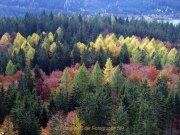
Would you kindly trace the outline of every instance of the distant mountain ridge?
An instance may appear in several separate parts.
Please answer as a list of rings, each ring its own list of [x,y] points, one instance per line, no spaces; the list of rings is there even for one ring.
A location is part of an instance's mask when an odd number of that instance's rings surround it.
[[[86,14],[96,14],[100,13],[115,14],[122,14],[126,15],[131,14],[139,15],[154,14],[160,14],[165,15],[172,14],[179,15],[180,13],[180,0],[53,0],[49,1],[45,0],[1,0],[0,3],[0,16],[9,15],[21,15],[25,13],[25,12],[29,12],[37,14],[41,11],[44,10],[55,12],[64,12],[68,13],[79,12]]]

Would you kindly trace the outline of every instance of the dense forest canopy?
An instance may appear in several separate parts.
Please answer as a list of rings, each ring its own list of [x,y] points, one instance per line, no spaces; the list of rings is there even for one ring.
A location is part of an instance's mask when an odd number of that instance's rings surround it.
[[[35,16],[31,14],[27,14],[22,17],[2,17],[0,20],[0,122],[0,133],[5,133],[9,135],[96,135],[102,134],[125,135],[177,135],[180,133],[178,128],[180,121],[180,54],[179,49],[180,25],[175,26],[169,23],[147,22],[144,20],[133,20],[123,19],[116,16],[100,16],[102,15],[84,17],[76,14],[71,15],[59,14],[54,15],[43,12],[40,16]]]
[[[73,45],[73,43],[80,41],[86,43],[91,42],[89,41],[94,41],[97,36],[101,33],[107,34],[112,32],[116,34],[117,36],[121,35],[125,36],[130,36],[135,35],[143,38],[147,36],[151,38],[159,39],[163,41],[178,42],[180,35],[180,24],[175,26],[170,23],[159,23],[156,21],[151,22],[147,22],[143,19],[139,20],[133,20],[123,19],[119,17],[113,16],[100,16],[102,15],[84,17],[80,15],[75,14],[71,16],[64,14],[59,14],[53,15],[52,13],[48,13],[42,12],[40,16],[36,16],[27,13],[24,17],[4,17],[0,19],[0,36],[7,32],[11,34],[13,32],[20,32],[23,36],[28,37],[26,36],[31,35],[34,33],[40,33],[44,31],[47,32],[54,32],[60,26],[64,32],[63,33],[63,40],[69,44]]]

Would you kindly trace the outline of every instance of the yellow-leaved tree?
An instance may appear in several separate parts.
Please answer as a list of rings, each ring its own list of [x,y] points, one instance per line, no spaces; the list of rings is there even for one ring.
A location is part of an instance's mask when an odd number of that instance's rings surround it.
[[[0,127],[0,135],[18,135],[18,132],[15,130],[14,125],[10,117],[6,117],[4,121]]]
[[[25,40],[21,46],[21,49],[23,49],[25,53],[26,54],[30,48],[32,48],[30,44],[30,43]]]
[[[29,42],[32,46],[34,43],[34,42],[32,38],[33,37],[29,35],[27,38],[27,42]]]
[[[57,47],[55,42],[53,42],[50,46],[48,51],[50,58],[54,52],[55,52]]]
[[[149,42],[149,38],[145,37],[147,38],[144,38],[141,44],[140,49],[144,49],[147,45]]]
[[[62,31],[61,27],[58,27],[56,31],[57,35],[60,37],[62,35]]]
[[[82,135],[83,127],[83,121],[82,121],[77,117],[75,117],[72,123],[73,124],[74,134],[75,135]]]
[[[173,50],[172,48],[168,54],[168,64],[173,65],[174,64],[177,53],[177,51],[174,47]]]
[[[49,39],[50,38],[45,37],[43,43],[42,44],[42,48],[45,48],[47,51],[49,49],[51,42]]]
[[[163,47],[159,48],[158,52],[157,52],[161,58],[161,65],[164,66],[166,64],[167,60],[168,52],[166,47],[162,46]]]
[[[9,34],[10,33],[5,33],[2,37],[0,41],[0,45],[6,45],[10,44],[11,38]]]
[[[120,47],[117,47],[115,42],[110,42],[108,45],[108,49],[112,54],[114,56],[118,56],[120,52]]]
[[[21,47],[20,46],[27,40],[19,33],[18,32],[14,41],[14,45],[17,46]]]
[[[95,47],[96,51],[99,51],[102,46],[103,49],[107,48],[105,46],[104,39],[101,33],[96,40],[94,44],[94,49]]]
[[[48,34],[48,38],[50,41],[51,42],[55,41],[54,40],[54,36],[52,32],[49,32]]]
[[[152,56],[155,51],[154,45],[153,42],[149,42],[146,46],[146,48],[145,48],[150,57]]]
[[[105,67],[103,72],[104,76],[104,82],[106,83],[110,82],[112,77],[114,73],[114,70],[111,59],[109,57],[106,62]]]
[[[128,45],[127,46],[128,51],[131,55],[133,52],[133,50],[134,52],[136,48],[137,49],[140,45],[140,43],[138,39],[136,38],[138,37],[133,36],[130,44]]]
[[[77,48],[78,48],[81,54],[87,49],[86,45],[80,42],[77,43]]]
[[[31,47],[28,51],[26,55],[25,54],[26,58],[26,64],[29,66],[31,66],[31,61],[33,60],[35,53],[35,49]]]
[[[40,36],[38,34],[34,33],[33,32],[32,39],[35,45],[38,45],[40,38]]]

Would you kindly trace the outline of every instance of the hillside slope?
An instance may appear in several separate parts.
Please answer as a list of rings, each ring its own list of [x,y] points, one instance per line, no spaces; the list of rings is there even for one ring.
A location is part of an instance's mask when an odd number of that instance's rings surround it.
[[[126,0],[90,0],[92,1],[86,0],[54,0],[50,2],[49,1],[39,0],[1,0],[0,3],[0,16],[7,15],[21,15],[28,11],[29,11],[36,14],[43,10],[45,10],[55,12],[64,12],[68,13],[77,12],[82,12],[86,14],[108,13],[119,14],[127,15],[128,14],[134,14],[138,15],[147,14],[160,14],[164,15],[175,14],[179,14],[180,12],[180,1],[178,0],[137,0],[130,0],[132,1]]]

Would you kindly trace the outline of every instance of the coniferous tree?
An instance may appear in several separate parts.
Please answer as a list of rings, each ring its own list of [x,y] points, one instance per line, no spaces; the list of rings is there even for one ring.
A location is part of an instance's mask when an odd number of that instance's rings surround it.
[[[78,107],[81,105],[79,105],[81,100],[82,100],[83,92],[78,89],[78,87],[74,87],[73,92],[71,97],[70,98],[69,103],[68,107],[69,105],[69,110],[73,110]]]
[[[172,134],[174,118],[176,111],[176,107],[175,96],[175,92],[171,91],[168,93],[167,102],[167,116],[166,120],[167,118],[168,128],[167,126],[168,130],[169,131],[167,132]]]
[[[100,89],[102,87],[103,79],[103,75],[100,67],[98,62],[97,61],[93,69],[91,76],[91,80],[93,84],[96,88],[96,89]]]
[[[139,94],[137,90],[137,86],[135,86],[133,80],[129,79],[128,78],[127,82],[126,82],[124,87],[123,87],[121,99],[122,104],[125,108],[127,111],[129,122],[129,129],[131,134],[134,133],[134,129],[135,121],[138,113],[139,103],[138,105],[138,100]]]
[[[35,64],[39,65],[39,69],[40,67],[44,72],[48,74],[49,72],[49,60],[47,51],[43,48],[38,51],[37,52],[36,50],[37,54],[35,54],[35,59],[36,59],[34,63]]]
[[[4,93],[4,103],[6,107],[5,106],[4,110],[6,113],[6,115],[9,115],[11,110],[14,105],[16,98],[18,94],[18,92],[16,88],[14,88],[16,87],[12,85],[10,86],[9,87],[8,91]]]
[[[176,89],[175,90],[177,90],[175,91],[175,116],[177,116],[180,115],[180,79],[177,81],[177,83],[176,83]],[[177,125],[178,125],[178,122],[177,122]],[[177,118],[175,117],[175,118]],[[173,121],[173,122],[175,122]],[[172,130],[171,130],[172,131]]]
[[[106,63],[107,58],[108,58],[106,54],[102,48],[101,47],[99,51],[95,53],[97,60],[98,61],[101,68],[103,68]]]
[[[63,54],[60,55],[63,55],[62,60],[62,62],[63,66],[61,70],[62,70],[66,69],[64,68],[67,67],[71,66],[71,50],[68,44],[66,43],[65,42],[62,48]]]
[[[74,86],[74,83],[68,71],[68,67],[67,69],[66,67],[63,73],[63,77],[62,75],[61,79],[60,92],[62,90],[66,92],[67,92],[69,99],[72,95]]]
[[[172,48],[168,54],[167,59],[167,63],[171,65],[175,64],[175,60],[177,55],[177,51],[174,47],[173,50]]]
[[[35,100],[33,96],[34,95],[27,95],[23,97],[19,97],[16,100],[15,104],[11,111],[11,115],[14,121],[17,125],[19,133],[19,134],[28,135],[34,134],[35,135],[39,135],[40,133],[39,114],[39,106],[38,101]]]
[[[116,113],[115,115],[116,121],[115,123],[116,127],[119,127],[119,129],[115,129],[114,132],[115,135],[130,135],[129,126],[129,121],[127,112],[123,106],[124,105],[119,105],[117,111],[116,109]]]
[[[23,50],[21,49],[20,49],[18,54],[15,54],[12,58],[13,63],[16,65],[16,70],[23,70],[23,69],[25,66],[25,55]]]
[[[6,51],[8,50],[4,50],[0,55],[1,56],[0,59],[0,66],[1,64],[0,68],[0,72],[1,74],[5,74],[6,68],[9,58],[8,57],[8,53]]]
[[[7,116],[4,120],[2,124],[1,123],[0,132],[4,134],[4,133],[10,135],[17,135],[18,133],[18,132],[15,127],[15,124],[13,122],[11,117]]]
[[[82,53],[81,62],[82,63],[83,63],[87,66],[85,67],[90,67],[96,63],[96,57],[95,53],[96,53],[95,49],[91,49],[93,50],[86,50]]]
[[[104,76],[104,80],[106,84],[107,83],[110,82],[114,73],[114,70],[111,59],[109,57],[106,62],[105,67],[103,72]]]
[[[15,66],[12,62],[11,60],[10,60],[7,65],[6,68],[6,75],[13,75],[15,71]]]
[[[72,62],[73,64],[80,63],[81,58],[80,55],[81,55],[79,50],[76,45],[73,49],[72,54]]]
[[[40,115],[40,119],[39,122],[42,127],[46,127],[48,122],[48,111],[44,105],[41,109]]]
[[[40,70],[38,65],[36,65],[34,71],[35,75],[35,79],[41,79],[41,75]]]
[[[32,77],[30,69],[27,67],[26,67],[24,71],[24,75],[22,77],[19,82],[18,88],[19,88],[21,94],[24,95],[25,93],[23,92],[29,92],[27,91],[32,92],[34,88],[34,81]]]
[[[177,66],[179,71],[180,71],[180,53],[177,53],[175,61],[175,65]]]
[[[60,111],[59,110],[66,112],[64,113],[67,113],[69,108],[68,105],[68,95],[67,91],[63,90],[62,90],[56,94],[54,98],[54,102],[56,110],[56,111]]]
[[[161,62],[161,58],[158,53],[156,53],[153,58],[153,65],[155,65],[157,69],[161,69],[162,67]]]
[[[162,77],[158,78],[157,84],[155,90],[154,97],[153,100],[152,98],[153,102],[154,107],[152,108],[156,110],[156,113],[158,121],[157,126],[160,130],[160,134],[164,134],[165,130],[167,127],[168,122],[167,124],[168,111],[172,111],[170,110],[168,110],[167,106],[168,88],[167,81],[167,77],[165,76],[160,76]]]
[[[110,84],[111,84],[112,90],[112,94],[114,101],[114,103],[117,103],[117,101],[119,98],[121,91],[122,86],[123,88],[124,82],[124,78],[122,74],[123,73],[121,73],[119,68],[116,68],[116,69],[113,76],[112,75],[112,80]]]
[[[63,61],[64,63],[63,58],[64,56],[62,47],[59,45],[58,44],[55,52],[54,52],[50,61],[51,69],[51,71],[56,70],[63,70],[64,69],[64,65]]]
[[[75,88],[76,87],[81,91],[84,93],[84,92],[88,91],[89,77],[87,69],[84,64],[79,68],[79,69],[76,74],[74,80],[75,84]]]
[[[4,108],[5,108],[4,96],[4,92],[2,84],[0,84],[0,107],[1,109],[2,108],[1,110],[0,108],[0,122],[1,124],[3,122],[6,115],[5,109],[3,109]]]
[[[176,85],[175,98],[175,108],[176,108],[175,112],[176,114],[180,114],[180,79],[179,79]]]
[[[127,46],[125,43],[121,48],[120,54],[119,57],[121,62],[126,64],[130,63],[130,58],[129,53],[127,47]]]
[[[138,100],[139,108],[136,119],[135,130],[139,135],[146,135],[159,134],[159,129],[157,125],[157,119],[158,119],[156,114],[151,103],[151,97],[150,90],[148,86],[147,81],[142,81],[138,88],[139,92],[140,91]]]
[[[83,98],[80,103],[80,107],[78,109],[79,114],[80,118],[82,118],[87,126],[104,127],[108,126],[110,124],[111,112],[111,101],[108,95],[103,91],[98,91],[100,92],[86,94]]]

